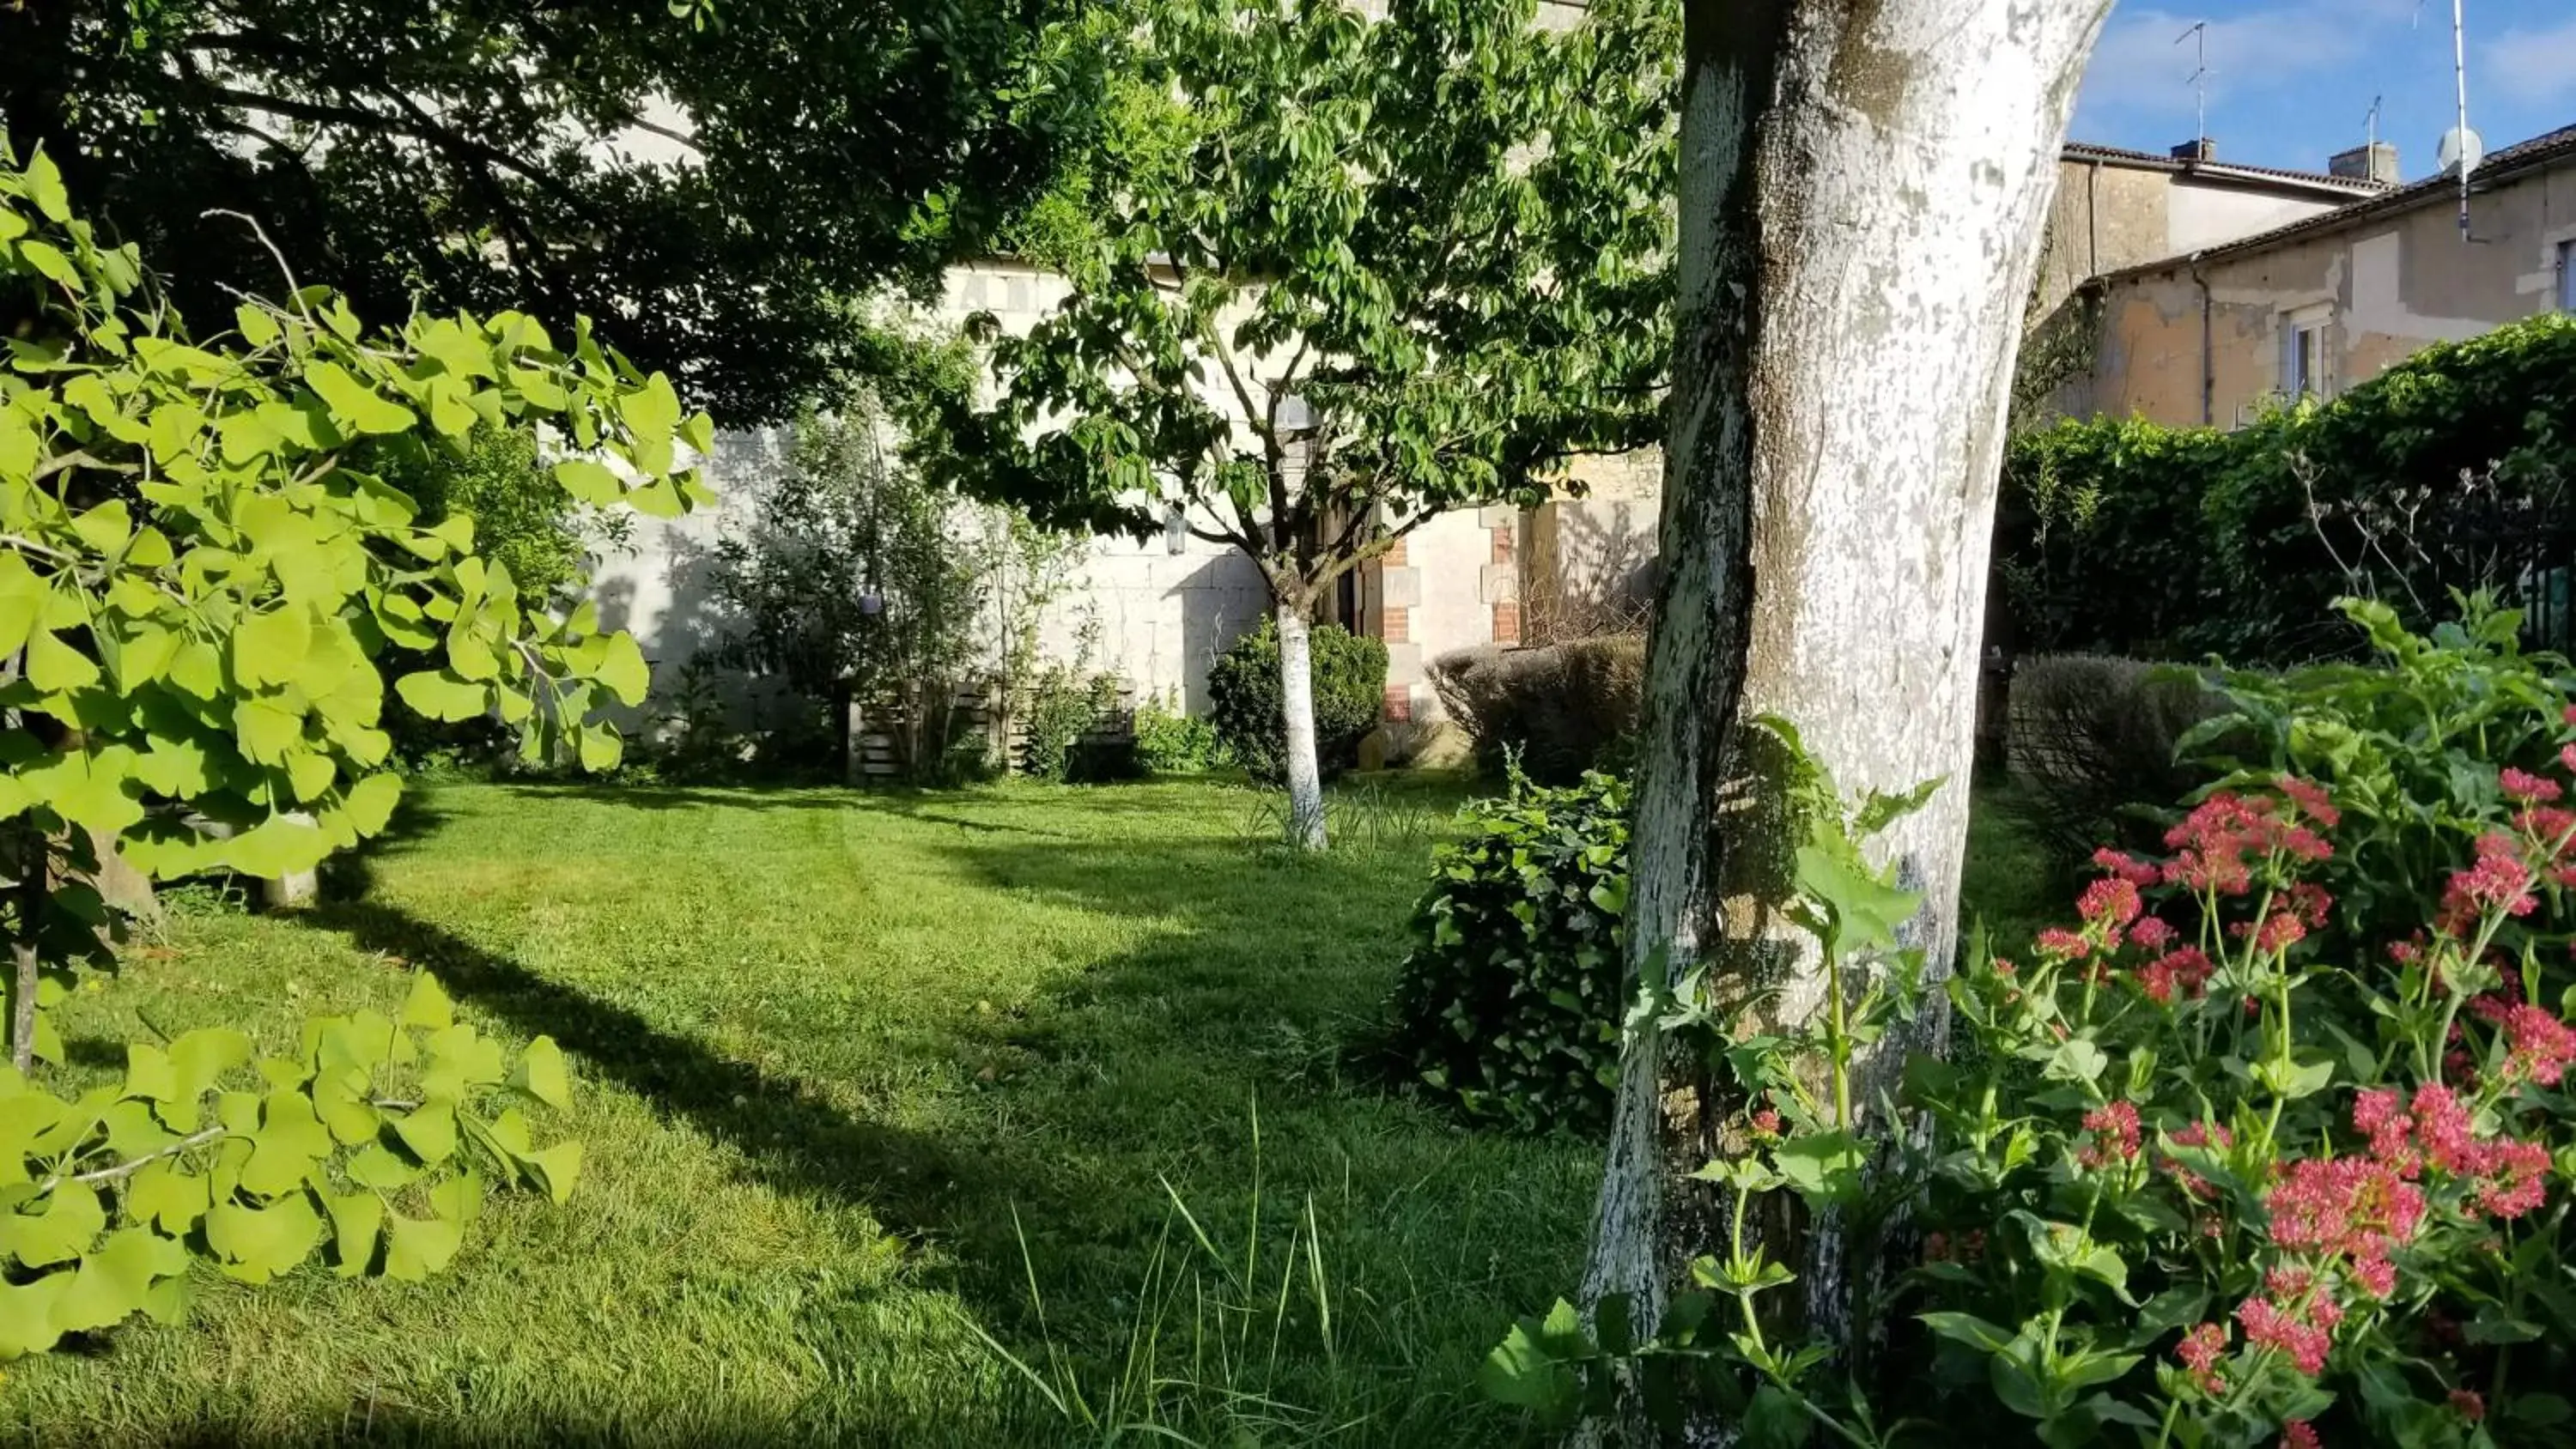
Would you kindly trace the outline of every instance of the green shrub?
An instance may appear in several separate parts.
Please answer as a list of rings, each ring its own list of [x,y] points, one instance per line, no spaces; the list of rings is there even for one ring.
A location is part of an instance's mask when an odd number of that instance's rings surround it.
[[[2429,347],[2331,401],[2278,409],[2237,432],[2167,428],[2127,418],[2071,422],[2018,435],[2008,453],[1995,556],[2021,648],[2170,658],[2215,652],[2239,663],[2298,663],[2350,646],[2350,636],[2332,626],[2332,600],[2359,591],[2387,599],[2409,627],[2427,628],[2452,591],[2518,584],[2489,574],[2496,560],[2463,540],[2563,515],[2576,459],[2576,317],[2549,313],[2471,339]]]
[[[1104,673],[1085,676],[1075,667],[1056,665],[1039,670],[1023,694],[1019,712],[1024,735],[1020,767],[1032,778],[1059,783],[1087,783],[1134,776],[1133,743],[1120,741],[1119,748],[1105,748],[1104,742],[1088,739],[1118,707],[1120,689],[1116,676]]]
[[[2025,836],[2043,848],[2058,867],[2072,870],[2102,845],[2148,848],[2161,833],[2169,806],[2212,778],[2208,768],[2177,758],[2177,746],[2195,726],[2226,711],[2226,701],[2189,668],[2100,656],[2042,656],[2020,660],[2012,675],[2009,697],[2009,765],[2016,789],[1996,796],[1998,806],[2012,814]]]
[[[1266,619],[1215,660],[1210,675],[1211,716],[1220,742],[1254,780],[1276,785],[1285,781],[1285,731],[1280,692],[1278,642],[1274,624]],[[1325,779],[1345,772],[1356,763],[1358,744],[1377,725],[1383,706],[1388,657],[1382,641],[1352,635],[1338,626],[1318,623],[1311,630],[1310,662],[1318,760]]]
[[[1465,837],[1435,852],[1432,884],[1414,910],[1411,948],[1398,973],[1389,1045],[1410,1078],[1470,1119],[1532,1132],[1563,1126],[1594,1132],[1606,1125],[1619,1065],[1629,792],[1622,780],[1594,773],[1572,788],[1542,787],[1515,773],[1507,796],[1471,803],[1458,816]]]
[[[1158,698],[1149,698],[1138,705],[1132,717],[1136,762],[1141,769],[1160,774],[1202,773],[1224,762],[1225,752],[1212,721],[1194,716]]]
[[[1445,655],[1433,663],[1429,673],[1447,712],[1471,740],[1479,767],[1498,775],[1512,757],[1531,778],[1546,784],[1572,783],[1589,771],[1614,766],[1634,735],[1642,700],[1645,642],[1642,634],[1616,634],[1527,649],[1474,648]]]
[[[1597,1344],[1571,1306],[1522,1324],[1487,1366],[1495,1394],[1568,1416],[1601,1410],[1618,1382],[1646,1381],[1648,1403],[1698,1395],[1766,1446],[1891,1443],[1880,1427],[1914,1423],[1987,1444],[2554,1449],[2569,1442],[2576,1314],[2562,1268],[2576,1248],[2567,1190],[2576,1153],[2576,963],[2576,712],[2565,662],[2518,651],[2519,619],[2473,601],[2466,618],[2419,637],[2377,602],[2348,607],[2377,661],[2235,681],[2236,710],[2202,732],[2234,739],[2239,756],[2147,857],[2106,852],[2064,922],[1948,980],[1952,1059],[1910,1062],[1900,1097],[1860,1120],[1842,1090],[1855,1046],[1920,1015],[1923,988],[1892,928],[1918,905],[1888,871],[1848,870],[1810,838],[1782,914],[1815,936],[1835,1006],[1805,1026],[1741,1037],[1720,1057],[1740,1106],[1700,1176],[1735,1199],[1647,1344],[1606,1301]],[[1799,1262],[1850,1263],[1844,1297],[1819,1314]],[[1795,1217],[1835,1239],[1790,1248],[1744,1229]],[[1873,1347],[1859,1374],[1837,1343]]]

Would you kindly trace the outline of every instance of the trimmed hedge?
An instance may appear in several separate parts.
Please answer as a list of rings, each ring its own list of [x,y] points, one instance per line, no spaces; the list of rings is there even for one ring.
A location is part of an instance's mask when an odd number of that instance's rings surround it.
[[[1498,776],[1514,754],[1529,777],[1543,784],[1571,784],[1593,769],[1614,767],[1631,747],[1641,708],[1645,650],[1641,633],[1572,640],[1544,647],[1506,650],[1487,645],[1451,653],[1434,660],[1429,672],[1445,708],[1471,740],[1479,767]]]
[[[1274,785],[1285,782],[1285,727],[1280,691],[1278,641],[1274,622],[1266,618],[1214,661],[1209,678],[1211,718],[1224,749],[1255,780]],[[1354,636],[1335,624],[1315,624],[1310,633],[1310,671],[1319,767],[1327,780],[1354,766],[1360,741],[1377,726],[1383,707],[1389,656],[1382,640]]]
[[[2473,340],[2432,346],[2331,401],[2283,408],[2234,433],[2117,419],[2068,422],[2015,437],[2006,460],[1995,556],[2021,649],[2174,658],[2214,652],[2241,663],[2285,663],[2349,651],[2332,606],[2336,597],[2366,590],[2390,601],[2418,628],[2447,605],[2449,589],[2512,582],[2476,576],[2476,561],[2447,555],[2442,543],[2464,513],[2509,519],[2561,515],[2576,462],[2576,317],[2552,314],[2509,325]],[[2373,530],[2387,547],[2366,546]]]

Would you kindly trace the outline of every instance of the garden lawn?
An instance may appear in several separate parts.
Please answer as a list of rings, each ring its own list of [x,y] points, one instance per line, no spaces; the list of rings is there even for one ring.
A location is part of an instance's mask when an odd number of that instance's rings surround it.
[[[581,1090],[571,1114],[539,1125],[586,1143],[586,1173],[570,1206],[497,1199],[448,1275],[425,1284],[340,1280],[315,1265],[256,1291],[205,1274],[184,1327],[132,1324],[88,1346],[10,1365],[0,1389],[0,1443],[873,1443],[915,1445],[1099,1442],[1144,1419],[1205,1443],[1250,1426],[1264,1443],[1499,1444],[1523,1431],[1476,1399],[1473,1370],[1514,1314],[1543,1306],[1574,1283],[1599,1159],[1583,1144],[1461,1133],[1345,1064],[1387,989],[1430,846],[1420,827],[1455,796],[1359,807],[1343,824],[1362,846],[1316,863],[1257,848],[1253,795],[1205,783],[1079,789],[1020,787],[941,795],[455,786],[419,792],[407,829],[345,872],[332,903],[299,919],[196,906],[60,1012],[76,1078],[113,1079],[127,1038],[236,1022],[283,1051],[308,1012],[397,1008],[413,970],[435,970],[469,1019],[516,1042],[549,1033],[571,1051]]]

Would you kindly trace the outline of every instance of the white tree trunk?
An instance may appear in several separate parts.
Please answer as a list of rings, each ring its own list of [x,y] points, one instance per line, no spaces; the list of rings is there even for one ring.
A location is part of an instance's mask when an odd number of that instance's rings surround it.
[[[1311,627],[1302,604],[1284,599],[1273,606],[1279,649],[1281,696],[1285,730],[1285,760],[1289,806],[1289,841],[1302,849],[1319,851],[1327,847],[1326,826],[1314,716],[1310,640]]]
[[[2013,356],[2075,85],[2110,0],[1687,0],[1679,332],[1661,539],[1665,573],[1650,652],[1632,855],[1630,970],[1676,974],[1709,951],[1723,974],[1785,970],[1784,1018],[1812,1010],[1822,982],[1769,915],[1784,886],[1762,760],[1737,724],[1759,712],[1787,715],[1847,792],[1948,779],[1931,806],[1879,841],[1927,903],[1910,928],[1937,979],[1954,952],[1988,546]],[[1587,1299],[1625,1291],[1653,1323],[1689,1254],[1706,1251],[1707,1201],[1685,1196],[1675,1177],[1705,1160],[1710,1111],[1651,1029],[1628,1045],[1586,1284]],[[1809,1261],[1810,1310],[1830,1333],[1845,1295],[1835,1263]],[[1890,1038],[1881,1057],[1898,1061],[1909,1043]]]

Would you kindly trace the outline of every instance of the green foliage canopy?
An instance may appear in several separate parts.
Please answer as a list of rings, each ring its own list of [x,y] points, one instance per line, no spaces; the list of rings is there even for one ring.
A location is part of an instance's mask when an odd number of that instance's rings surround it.
[[[53,153],[81,210],[174,268],[173,297],[187,316],[221,315],[233,289],[268,291],[274,264],[246,230],[211,207],[257,216],[304,280],[333,284],[366,316],[400,316],[412,306],[524,311],[561,330],[578,314],[598,318],[602,337],[649,368],[669,371],[731,421],[783,417],[839,373],[874,371],[884,346],[852,303],[890,282],[928,290],[944,260],[972,252],[1049,184],[1059,142],[1085,134],[1099,52],[1060,24],[1076,7],[1059,0],[956,0],[927,8],[861,0],[684,0],[626,5],[469,4],[451,0],[53,0],[0,7],[0,131]]]
[[[1604,0],[1570,31],[1541,30],[1533,1],[1425,0],[1372,22],[1336,0],[1161,0],[1126,38],[1136,78],[1110,129],[1128,148],[1085,174],[1097,226],[1057,226],[1048,247],[1076,287],[1054,317],[993,349],[1004,392],[995,408],[948,407],[941,455],[968,486],[1072,527],[1149,530],[1158,497],[1192,504],[1193,528],[1255,557],[1282,600],[1300,600],[1441,507],[1520,495],[1569,452],[1634,447],[1655,439],[1670,344],[1675,16],[1654,0]]]

